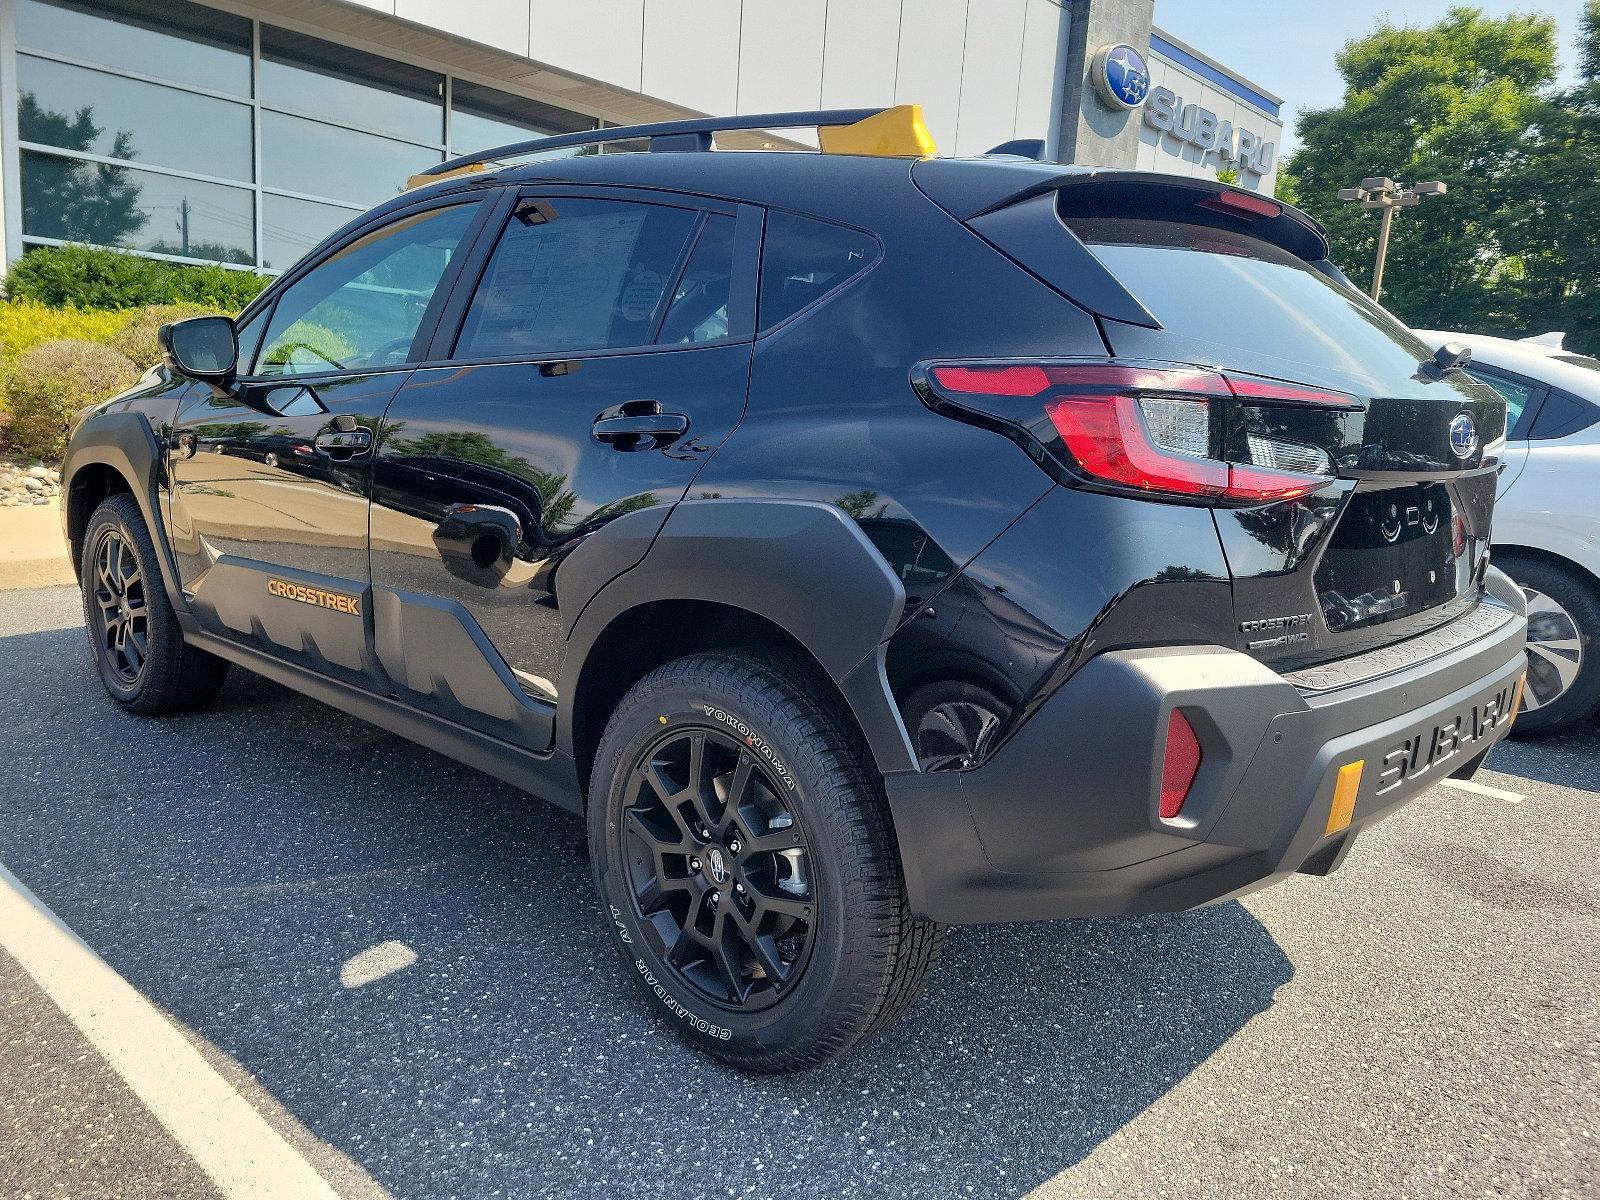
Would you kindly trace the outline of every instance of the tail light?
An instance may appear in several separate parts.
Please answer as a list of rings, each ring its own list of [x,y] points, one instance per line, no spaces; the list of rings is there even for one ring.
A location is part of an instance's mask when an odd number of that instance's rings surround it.
[[[1221,455],[1225,406],[1316,405],[1343,411],[1360,410],[1359,400],[1348,394],[1211,369],[1105,363],[968,363],[934,365],[917,375],[919,390],[934,409],[996,428],[1019,441],[1044,464],[1061,466],[1073,481],[1144,496],[1226,506],[1249,506],[1301,498],[1333,481],[1333,462],[1322,448],[1252,434],[1245,439],[1249,462],[1227,461]]]
[[[1180,710],[1174,708],[1170,714],[1164,753],[1159,812],[1162,819],[1172,819],[1178,815],[1192,787],[1202,761],[1203,754],[1198,738],[1191,725]]]

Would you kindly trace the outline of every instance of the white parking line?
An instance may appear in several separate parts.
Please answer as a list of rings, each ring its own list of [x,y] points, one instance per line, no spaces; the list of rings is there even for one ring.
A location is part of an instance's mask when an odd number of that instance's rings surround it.
[[[1521,803],[1526,799],[1524,795],[1468,780],[1445,779],[1440,781],[1441,786],[1450,787],[1458,790],[1503,800],[1513,804]]]
[[[2,865],[0,865],[0,947],[13,956],[87,1039],[225,1196],[245,1198],[339,1198],[331,1186],[251,1105],[148,1000],[123,979]]]

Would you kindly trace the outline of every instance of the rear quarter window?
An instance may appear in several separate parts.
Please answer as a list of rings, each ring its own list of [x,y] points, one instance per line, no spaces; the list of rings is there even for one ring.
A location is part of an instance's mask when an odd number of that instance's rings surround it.
[[[874,264],[880,255],[877,240],[864,232],[781,211],[771,211],[767,214],[761,269],[759,330],[763,333],[830,294]]]

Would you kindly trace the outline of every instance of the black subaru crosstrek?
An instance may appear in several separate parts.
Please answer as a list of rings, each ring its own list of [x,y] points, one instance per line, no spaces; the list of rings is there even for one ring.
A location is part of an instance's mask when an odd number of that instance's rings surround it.
[[[1524,667],[1521,593],[1487,561],[1505,404],[1347,286],[1316,223],[1274,200],[1211,181],[1037,162],[1016,145],[967,161],[931,157],[912,113],[890,109],[739,118],[564,135],[445,165],[327,239],[234,320],[200,317],[163,330],[166,364],[79,419],[67,454],[65,519],[101,680],[130,713],[161,715],[206,703],[236,663],[586,816],[600,910],[645,1001],[694,1044],[745,1069],[788,1071],[838,1056],[905,1010],[937,958],[945,924],[1181,910],[1338,865],[1360,832],[1442,777],[1471,775],[1516,716]],[[822,153],[711,152],[715,130],[818,125]],[[651,149],[489,165],[602,137],[647,143]]]

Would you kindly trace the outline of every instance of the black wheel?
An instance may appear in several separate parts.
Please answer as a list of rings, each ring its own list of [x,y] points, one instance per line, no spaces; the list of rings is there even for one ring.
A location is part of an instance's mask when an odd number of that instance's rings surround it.
[[[125,708],[143,716],[193,709],[213,698],[223,683],[228,665],[221,659],[186,645],[165,591],[153,543],[136,502],[126,493],[110,496],[92,514],[83,540],[80,580],[90,646],[98,672],[109,694]]]
[[[598,749],[590,794],[589,835],[596,880],[627,969],[652,1005],[691,1043],[733,1065],[757,1071],[796,1071],[835,1058],[899,1015],[914,999],[941,946],[943,928],[909,914],[886,802],[864,746],[801,661],[742,652],[719,652],[669,662],[640,681],[618,705]]]
[[[1600,599],[1592,582],[1575,570],[1541,560],[1507,555],[1494,560],[1522,589],[1528,604],[1527,674],[1520,713],[1512,729],[1513,735],[1534,735],[1549,732],[1584,720],[1600,709],[1600,649],[1593,644],[1600,635]]]

